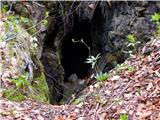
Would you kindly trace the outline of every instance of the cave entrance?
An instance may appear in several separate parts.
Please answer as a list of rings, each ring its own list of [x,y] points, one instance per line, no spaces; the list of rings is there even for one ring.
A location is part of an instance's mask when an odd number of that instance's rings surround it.
[[[90,65],[85,63],[84,63],[89,54],[88,48],[82,43],[75,43],[71,40],[74,39],[75,41],[83,39],[84,42],[89,46],[91,46],[92,43],[90,33],[90,24],[87,22],[80,22],[76,21],[75,24],[70,32],[64,37],[62,45],[61,54],[62,55],[61,62],[65,72],[65,82],[66,82],[69,76],[75,73],[78,77],[79,78],[83,78],[88,75],[87,74],[90,67]]]

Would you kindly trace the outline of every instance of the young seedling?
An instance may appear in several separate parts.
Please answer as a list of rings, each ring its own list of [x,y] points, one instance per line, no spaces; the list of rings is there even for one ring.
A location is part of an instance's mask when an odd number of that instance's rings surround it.
[[[160,23],[160,12],[156,13],[154,13],[154,16],[153,14],[151,20],[154,21],[158,26]]]
[[[126,53],[128,53],[131,57],[133,53],[138,51],[136,49],[137,44],[138,44],[141,42],[136,40],[138,39],[132,34],[128,34],[130,35],[127,35],[126,39],[127,37],[127,45],[128,51],[122,51]]]
[[[108,79],[108,77],[107,73],[105,73],[99,72],[101,73],[97,73],[95,76],[96,80],[100,81],[104,81]]]
[[[126,64],[122,63],[124,64],[117,64],[116,68],[115,66],[116,72],[119,72],[126,69],[127,70],[129,71],[127,72],[131,72],[135,71],[135,68]]]
[[[96,57],[92,56],[90,56],[88,57],[86,62],[84,63],[88,63],[92,65],[92,69],[94,69],[98,60],[100,57],[100,52]]]
[[[160,12],[156,13],[154,13],[154,16],[153,14],[151,19],[157,26],[156,25],[157,29],[157,30],[155,34],[157,35],[155,36],[160,36]]]
[[[120,120],[127,120],[127,116],[124,112],[120,117]]]
[[[91,64],[93,70],[94,68],[96,72],[96,75],[93,76],[96,80],[103,81],[107,79],[108,78],[107,73],[103,73],[100,71],[99,70],[98,65],[97,67],[97,63],[100,58],[100,53],[95,56],[97,57],[92,56],[90,51],[90,47],[83,41],[83,39],[76,41],[73,39],[72,38],[72,42],[77,43],[82,43],[88,48],[89,54],[87,60],[86,59],[85,63],[90,64]]]

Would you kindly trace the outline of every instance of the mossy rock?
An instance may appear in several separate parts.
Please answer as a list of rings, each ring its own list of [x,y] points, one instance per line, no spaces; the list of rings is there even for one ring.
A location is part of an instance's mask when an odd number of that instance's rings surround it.
[[[19,102],[25,100],[26,96],[22,95],[22,94],[18,89],[16,90],[9,88],[11,89],[7,89],[3,91],[3,96],[9,100]]]
[[[31,83],[25,85],[25,88],[30,88],[31,91],[30,92],[26,89],[24,92],[23,88],[16,88],[18,87],[13,88],[9,88],[3,91],[3,97],[7,98],[8,100],[15,101],[19,102],[25,100],[27,98],[29,98],[33,100],[45,103],[49,103],[49,90],[47,84],[45,80],[45,77],[43,73],[38,77],[36,78],[35,79],[33,84],[29,84]]]
[[[35,80],[32,86],[34,93],[29,95],[30,98],[34,100],[42,102],[49,103],[49,92],[48,85],[47,85],[45,77],[43,73],[41,73],[41,75],[39,77],[35,78]]]
[[[4,97],[10,100],[17,101],[22,101],[29,98],[30,99],[41,102],[48,103],[49,103],[49,91],[45,76],[44,75],[44,69],[42,64],[40,60],[37,55],[38,55],[39,50],[38,49],[36,45],[35,47],[35,42],[33,37],[25,31],[22,27],[18,26],[17,25],[18,31],[16,38],[5,43],[6,44],[6,53],[4,57],[12,64],[7,64],[7,62],[2,63],[0,60],[0,65],[6,66],[2,68],[5,69],[2,71],[10,71],[10,73],[13,73],[13,76],[8,76],[10,77],[6,79],[10,79],[11,83],[12,81],[12,79],[16,79],[15,83],[13,82],[12,86],[4,87],[3,96]],[[25,73],[29,73],[28,77],[23,77],[25,78],[21,77],[24,75],[25,76]],[[24,86],[18,86],[15,84],[20,84],[21,81]],[[30,68],[28,68],[28,65],[30,65]],[[26,81],[25,84],[23,82]]]

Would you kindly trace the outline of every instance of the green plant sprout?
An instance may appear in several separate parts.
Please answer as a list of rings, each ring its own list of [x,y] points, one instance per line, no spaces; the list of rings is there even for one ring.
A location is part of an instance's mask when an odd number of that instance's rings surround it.
[[[131,72],[135,71],[135,68],[126,64],[122,63],[124,64],[117,64],[115,68],[117,73],[118,72],[119,72],[126,69],[129,71],[127,72]]]
[[[156,22],[157,27],[156,25],[157,29],[157,30],[155,34],[157,35],[155,36],[160,36],[160,12],[156,13],[154,13],[154,16],[153,14],[151,19],[155,24]]]
[[[103,81],[107,79],[108,78],[107,73],[103,73],[100,71],[99,70],[98,65],[97,67],[97,62],[100,58],[100,53],[95,56],[97,57],[92,56],[90,51],[90,47],[83,41],[83,39],[76,41],[73,39],[72,38],[72,42],[77,43],[83,43],[88,49],[89,53],[88,57],[85,62],[85,63],[90,64],[91,64],[93,70],[94,68],[96,72],[96,75],[93,75],[94,78],[99,81]]]
[[[120,120],[127,120],[127,116],[124,112],[120,117]]]
[[[96,57],[92,56],[90,56],[88,57],[86,62],[84,62],[92,65],[92,69],[94,69],[95,67],[96,75],[94,75],[94,78],[99,81],[102,81],[107,80],[108,76],[107,73],[102,73],[102,71],[99,71],[99,69],[97,65],[97,62],[100,57],[100,52],[99,55],[98,53]]]
[[[135,43],[136,42],[136,38],[133,34],[129,34],[128,36],[127,34],[127,39],[129,43]]]
[[[14,85],[15,83],[16,89],[12,92],[6,97],[7,99],[13,95],[14,93],[22,88],[24,91],[25,88],[29,88],[31,91],[31,86],[29,82],[27,81],[28,77],[28,73],[24,73],[26,74],[23,74],[17,77],[18,78],[11,79],[11,81]]]
[[[95,79],[99,81],[104,81],[108,79],[108,77],[107,73],[105,73],[99,72],[101,73],[95,73],[97,74],[93,77],[97,78]]]
[[[130,49],[128,50],[130,51],[126,52],[130,54],[130,57],[133,53],[134,52],[138,51],[136,49],[136,45],[140,43],[141,42],[136,40],[138,39],[132,34],[128,34],[130,35],[127,35],[127,42],[128,40],[127,47]]]
[[[37,31],[35,27],[38,25],[40,25],[42,29],[47,27],[48,22],[47,19],[49,16],[49,12],[47,11],[46,10],[45,15],[44,19],[43,19],[37,23],[33,22],[33,20],[31,20],[28,18],[22,16],[16,15],[15,15],[11,12],[6,12],[9,11],[9,6],[7,5],[3,5],[2,8],[2,12],[7,18],[8,19],[3,22],[3,27],[5,31],[5,34],[1,35],[0,36],[1,40],[5,41],[9,41],[15,39],[17,35],[18,29],[17,25],[19,25],[19,24],[24,27],[26,31],[27,31],[33,36],[34,36],[41,31],[41,29]]]
[[[132,34],[128,34],[130,35],[127,35],[128,44],[127,48],[128,47],[132,46],[135,50],[136,48],[135,49],[136,45],[140,43],[141,42],[137,41],[137,38]]]
[[[86,62],[84,63],[88,63],[92,65],[92,69],[94,69],[97,62],[100,57],[100,52],[99,55],[98,53],[96,57],[92,56],[90,56],[88,57]]]
[[[160,12],[156,13],[154,13],[154,16],[153,14],[151,20],[154,21],[158,26],[160,23]]]

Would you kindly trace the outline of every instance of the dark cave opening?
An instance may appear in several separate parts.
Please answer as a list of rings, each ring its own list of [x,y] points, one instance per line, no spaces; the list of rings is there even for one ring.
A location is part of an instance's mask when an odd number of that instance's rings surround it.
[[[75,24],[70,32],[64,37],[61,49],[61,56],[62,54],[61,62],[65,72],[65,82],[66,82],[69,76],[75,73],[78,77],[79,78],[83,78],[88,75],[87,74],[90,67],[90,65],[85,63],[87,56],[88,58],[89,53],[88,49],[83,43],[77,42],[79,43],[75,43],[71,40],[74,39],[76,41],[80,41],[82,38],[87,45],[91,47],[92,43],[92,42],[90,34],[90,24],[87,22],[80,22],[76,21]]]

